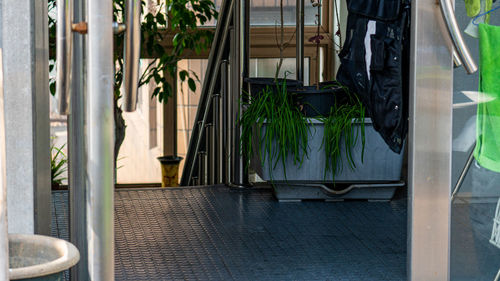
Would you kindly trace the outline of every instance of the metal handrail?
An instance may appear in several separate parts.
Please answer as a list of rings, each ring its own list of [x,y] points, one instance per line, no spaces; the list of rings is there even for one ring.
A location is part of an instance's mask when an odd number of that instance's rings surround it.
[[[126,3],[126,20],[125,40],[124,49],[124,90],[125,88],[124,97],[124,109],[128,112],[132,112],[136,110],[137,104],[137,97],[139,81],[140,48],[141,42],[141,1],[137,0],[128,0]]]
[[[458,65],[462,64],[468,74],[472,74],[476,72],[478,68],[461,34],[460,29],[457,22],[452,4],[449,0],[440,0],[439,2],[444,21],[445,21],[449,34],[453,43],[456,54],[457,55],[453,54],[455,63]]]
[[[230,27],[232,22],[233,16],[232,12],[235,6],[234,0],[224,0],[221,5],[218,21],[211,49],[209,55],[206,73],[202,88],[197,112],[193,129],[185,161],[184,168],[181,179],[181,185],[191,185],[193,176],[197,175],[197,156],[203,145],[205,133],[204,134],[205,126],[211,116],[212,101],[213,101],[212,95],[218,94],[215,91],[220,84],[219,80],[221,69],[221,62],[228,59],[229,55],[229,38],[231,30]]]

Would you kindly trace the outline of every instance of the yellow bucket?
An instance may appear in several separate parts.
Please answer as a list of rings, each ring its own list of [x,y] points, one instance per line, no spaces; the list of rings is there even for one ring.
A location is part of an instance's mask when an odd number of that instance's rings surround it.
[[[179,185],[179,162],[184,158],[175,156],[162,156],[157,158],[161,162],[162,176],[162,187],[175,187]]]

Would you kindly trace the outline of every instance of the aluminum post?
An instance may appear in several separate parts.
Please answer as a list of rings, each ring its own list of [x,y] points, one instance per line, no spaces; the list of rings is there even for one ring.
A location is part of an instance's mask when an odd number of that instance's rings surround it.
[[[215,130],[213,121],[215,120],[215,117],[212,121],[212,123],[206,124],[206,136],[207,144],[206,142],[207,150],[207,168],[208,172],[207,183],[210,185],[216,184],[217,163],[216,162],[217,146]],[[214,107],[212,107],[212,111],[214,112]]]
[[[233,19],[234,26],[233,33],[234,34],[233,63],[231,67],[231,72],[234,76],[232,80],[230,103],[232,104],[231,117],[232,121],[231,126],[233,130],[231,146],[231,157],[232,173],[230,182],[230,186],[235,187],[243,187],[248,186],[248,172],[245,168],[245,160],[240,152],[240,142],[241,130],[237,123],[238,117],[241,111],[240,104],[240,98],[243,91],[248,92],[248,84],[243,80],[249,75],[249,19],[249,0],[241,0],[236,2]]]
[[[5,128],[4,105],[3,80],[3,70],[2,49],[0,49],[0,281],[5,281],[9,280],[9,261],[8,238],[7,209],[7,199],[6,170]]]
[[[221,100],[221,95],[222,94],[218,93],[213,96],[213,130],[214,136],[213,140],[214,142],[212,148],[214,151],[214,183],[217,184],[222,183],[222,172],[223,166],[222,162],[223,157],[222,152],[223,148],[223,144],[222,123]]]
[[[223,140],[222,138],[223,154],[223,166],[222,183],[226,184],[230,183],[231,166],[230,155],[230,145],[231,141],[230,126],[231,126],[230,119],[230,113],[231,111],[229,99],[229,69],[229,60],[225,60],[221,62],[221,84],[222,106],[223,107],[222,114],[222,123],[223,125],[222,130]]]
[[[70,230],[70,242],[74,244],[80,251],[80,262],[71,269],[70,276],[71,281],[85,280],[89,280],[87,246],[87,237],[86,199],[87,197],[85,179],[85,171],[86,167],[85,158],[85,100],[84,96],[86,92],[85,77],[85,38],[86,36],[75,32],[73,35],[73,56],[72,70],[70,107],[71,111],[68,117],[68,137],[69,161],[68,165],[69,169],[69,197],[70,217],[69,222]],[[82,0],[74,0],[74,13],[73,17],[75,22],[82,22],[86,21],[86,1]]]
[[[113,50],[113,2],[109,0],[88,0],[88,36],[87,71],[88,99],[86,111],[87,129],[87,188],[88,192],[87,213],[87,225],[89,268],[90,279],[94,281],[105,281],[114,280],[114,206],[113,177],[114,165],[113,161],[114,147],[113,87],[114,81]]]

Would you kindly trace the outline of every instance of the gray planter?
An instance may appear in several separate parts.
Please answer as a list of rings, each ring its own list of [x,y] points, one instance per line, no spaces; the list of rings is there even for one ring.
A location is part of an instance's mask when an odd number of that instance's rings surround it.
[[[39,280],[52,281],[64,281],[63,272],[73,266],[78,262],[80,257],[79,252],[74,245],[64,240],[40,235],[9,234],[9,275],[11,280],[26,280],[35,281]]]
[[[333,191],[321,183],[333,183],[333,178],[330,172],[325,173],[326,156],[322,147],[322,141],[324,129],[323,123],[313,119],[308,142],[308,157],[304,159],[301,167],[294,165],[293,159],[290,155],[285,162],[286,176],[281,162],[277,164],[275,168],[271,170],[268,161],[262,163],[256,153],[251,162],[252,167],[262,179],[274,183],[276,197],[286,200],[313,199],[362,199],[385,200],[392,198],[395,188],[404,184],[400,183],[403,160],[403,153],[398,154],[393,152],[374,129],[370,119],[365,119],[365,141],[364,162],[361,161],[362,146],[360,138],[352,151],[356,169],[348,167],[346,161],[342,161],[342,168],[335,176],[335,183],[354,183],[342,191]],[[345,151],[343,143],[341,149]],[[287,192],[292,194],[287,196]],[[300,189],[301,185],[305,188]]]

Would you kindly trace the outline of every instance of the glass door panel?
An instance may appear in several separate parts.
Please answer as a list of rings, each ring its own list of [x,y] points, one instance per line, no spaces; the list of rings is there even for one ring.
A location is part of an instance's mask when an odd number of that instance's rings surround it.
[[[453,118],[452,191],[457,187],[451,200],[451,248],[450,252],[451,280],[499,280],[500,271],[500,226],[493,222],[500,220],[499,200],[500,194],[500,170],[493,167],[500,167],[500,159],[489,159],[495,163],[482,161],[478,162],[471,154],[476,144],[478,137],[484,134],[484,144],[489,149],[497,150],[500,156],[500,126],[485,128],[484,124],[500,124],[496,119],[500,118],[500,112],[493,112],[494,105],[500,103],[497,99],[500,95],[499,88],[496,96],[492,93],[479,92],[479,71],[473,75],[467,75],[463,68],[455,68],[454,73],[453,106]],[[463,31],[474,26],[469,26],[471,19],[467,17],[464,1],[455,1],[455,11],[458,22]],[[477,63],[482,67],[479,54],[479,40],[464,32],[464,37]],[[491,14],[490,24],[500,26],[500,10]],[[499,135],[496,140],[493,136],[497,131]],[[500,61],[500,50],[498,55],[495,60]],[[478,108],[484,108],[480,112],[478,119]],[[495,2],[492,7],[499,6]],[[465,166],[469,161],[470,167]]]

